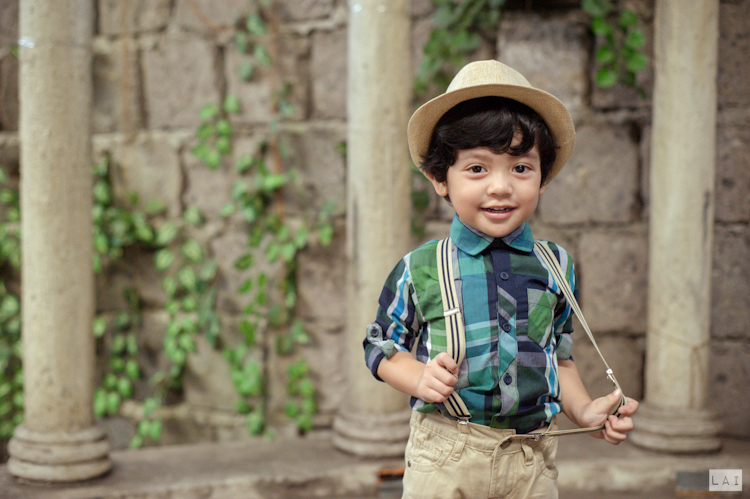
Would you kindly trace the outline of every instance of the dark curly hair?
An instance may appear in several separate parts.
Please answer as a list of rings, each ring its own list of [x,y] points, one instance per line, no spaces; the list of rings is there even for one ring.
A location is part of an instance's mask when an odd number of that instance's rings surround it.
[[[448,168],[455,163],[458,151],[481,147],[486,147],[498,154],[508,153],[515,156],[523,155],[537,145],[540,157],[542,174],[541,185],[544,185],[557,153],[551,134],[544,120],[531,108],[512,99],[491,96],[472,99],[458,104],[443,115],[434,128],[428,152],[422,159],[421,169],[439,182],[446,181]],[[520,142],[512,147],[514,136],[520,137]]]

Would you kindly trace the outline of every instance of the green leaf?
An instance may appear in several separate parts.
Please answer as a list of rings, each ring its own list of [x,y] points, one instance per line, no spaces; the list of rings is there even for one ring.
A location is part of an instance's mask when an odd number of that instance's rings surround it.
[[[112,391],[107,394],[106,401],[107,412],[109,415],[113,415],[117,414],[118,410],[119,410],[122,398],[120,394],[116,391]]]
[[[640,49],[644,47],[646,43],[646,37],[642,30],[634,29],[627,36],[624,41],[624,45],[628,48],[635,51]]]
[[[101,338],[105,333],[107,329],[107,321],[101,317],[96,317],[93,322],[93,333],[96,338]]]
[[[211,120],[215,118],[219,115],[219,109],[217,105],[211,104],[207,104],[202,107],[199,113],[200,120],[205,121]]]
[[[118,382],[118,390],[120,394],[121,394],[123,398],[128,398],[132,397],[133,392],[133,388],[132,383],[129,379],[125,377],[121,377]]]
[[[165,221],[158,229],[156,235],[156,243],[159,245],[164,246],[170,243],[177,235],[179,231],[179,227],[171,221]]]
[[[638,22],[638,18],[636,14],[631,10],[625,9],[620,13],[619,24],[622,28],[626,29],[636,25]]]
[[[187,208],[183,214],[183,220],[192,225],[196,226],[202,223],[203,219],[202,215],[198,207],[194,205],[192,205]]]
[[[288,182],[288,176],[281,174],[271,174],[264,177],[263,182],[262,189],[266,192],[271,192],[278,189],[284,185]]]
[[[248,33],[252,36],[264,36],[268,33],[265,25],[262,19],[258,15],[254,14],[247,17],[246,28]]]
[[[607,68],[602,68],[597,72],[596,77],[596,81],[599,86],[603,88],[609,88],[614,86],[617,82],[617,73],[611,69]]]
[[[125,372],[128,377],[133,380],[140,380],[140,369],[138,363],[135,359],[130,359],[126,361]]]
[[[219,213],[219,217],[226,218],[230,216],[234,213],[235,209],[235,204],[232,202],[226,202],[222,207]]]
[[[320,244],[324,246],[328,246],[332,241],[334,233],[332,225],[326,225],[320,228],[319,235],[319,240]]]
[[[255,63],[251,60],[248,59],[243,61],[238,65],[237,70],[237,74],[238,78],[242,81],[248,82],[253,78],[255,69]]]
[[[203,250],[201,246],[197,241],[193,240],[188,240],[182,247],[182,254],[192,262],[197,264],[202,262],[204,257]]]
[[[145,212],[150,215],[157,215],[166,212],[166,205],[162,202],[158,200],[151,200],[146,203]]]
[[[254,257],[252,253],[248,253],[243,255],[236,260],[234,264],[234,267],[240,270],[244,270],[248,268],[253,265]]]
[[[604,19],[600,17],[597,17],[593,19],[592,18],[591,27],[592,30],[595,35],[600,36],[606,37],[612,34],[613,30],[609,23]]]
[[[617,56],[613,50],[608,46],[603,46],[596,52],[596,60],[598,64],[603,65],[607,65],[615,61]]]
[[[107,392],[102,388],[97,388],[94,394],[93,407],[94,405],[94,413],[97,417],[102,418],[107,415]]]
[[[176,279],[172,276],[166,276],[162,282],[162,288],[165,292],[170,298],[174,297],[176,293],[178,288],[178,284]]]
[[[254,56],[257,61],[262,65],[267,67],[272,65],[272,60],[266,49],[261,44],[256,44],[254,52]]]
[[[262,411],[256,410],[247,415],[246,420],[246,425],[249,431],[253,435],[257,435],[261,433],[265,425],[265,419],[263,415]]]
[[[197,283],[197,277],[195,272],[192,268],[188,267],[183,267],[178,273],[178,277],[179,281],[186,290],[191,291],[195,291]]]
[[[235,45],[237,52],[241,54],[246,54],[249,42],[247,34],[245,31],[238,31],[235,35],[234,39]]]
[[[248,154],[242,154],[238,159],[235,165],[235,171],[239,173],[243,173],[247,171],[252,167],[253,163],[253,157]]]
[[[640,71],[646,68],[648,64],[648,60],[645,54],[639,52],[635,52],[626,58],[625,65],[626,69],[631,72],[635,73]]]
[[[158,271],[163,271],[169,268],[174,261],[175,257],[172,251],[166,248],[158,251],[155,255],[155,266]]]
[[[614,8],[610,0],[581,0],[581,8],[587,13],[593,17],[604,17],[608,15]]]
[[[111,204],[112,200],[112,196],[110,188],[107,182],[103,180],[100,180],[95,183],[93,191],[94,195],[94,200],[98,203],[105,205]]]

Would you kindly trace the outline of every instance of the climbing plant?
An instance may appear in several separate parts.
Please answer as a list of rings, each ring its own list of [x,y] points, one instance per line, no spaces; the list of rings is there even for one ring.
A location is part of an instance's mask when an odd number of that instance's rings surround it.
[[[434,0],[436,8],[433,18],[433,26],[429,39],[424,48],[422,61],[415,83],[415,90],[418,96],[422,96],[431,88],[437,88],[441,91],[446,88],[456,71],[467,62],[469,56],[479,48],[483,39],[492,46],[496,44],[498,25],[506,0]],[[636,86],[635,75],[647,67],[648,61],[643,51],[646,41],[645,35],[638,25],[639,19],[632,10],[616,8],[611,0],[581,0],[581,9],[591,17],[590,29],[600,42],[595,58],[597,66],[596,84],[606,89],[620,83],[630,86]]]
[[[246,251],[233,263],[236,271],[246,276],[237,292],[247,298],[239,324],[241,340],[235,344],[222,333],[216,305],[217,265],[203,244],[189,235],[206,221],[197,207],[186,207],[180,219],[167,218],[165,206],[131,194],[117,199],[112,189],[111,162],[108,154],[94,166],[93,215],[94,272],[101,273],[133,251],[151,253],[154,267],[161,275],[168,319],[162,346],[167,365],[146,376],[137,336],[143,325],[143,300],[135,288],[123,289],[122,310],[104,312],[94,319],[93,330],[104,369],[94,396],[94,412],[99,418],[120,414],[125,400],[140,400],[136,435],[130,444],[135,447],[160,439],[162,427],[159,408],[181,392],[184,369],[189,356],[195,352],[199,334],[212,347],[222,352],[231,370],[231,381],[237,390],[236,412],[246,415],[247,428],[253,435],[266,431],[267,366],[268,347],[286,358],[286,414],[303,431],[310,429],[317,407],[310,369],[297,348],[311,342],[304,324],[296,315],[298,255],[313,240],[328,246],[333,236],[331,217],[335,207],[329,201],[308,218],[291,220],[284,211],[284,192],[296,183],[296,172],[284,168],[289,155],[279,125],[296,112],[290,100],[291,86],[279,76],[273,44],[279,35],[273,23],[269,1],[258,0],[251,5],[250,13],[239,21],[233,47],[244,57],[237,71],[241,81],[253,81],[260,66],[273,73],[272,119],[253,153],[241,155],[231,167],[238,178],[220,214],[224,219],[240,220],[249,237]],[[0,438],[8,438],[23,416],[20,301],[0,280]],[[193,154],[212,170],[224,170],[233,153],[235,134],[232,118],[241,112],[241,101],[234,95],[227,95],[221,106],[207,105],[201,109]],[[20,242],[18,195],[4,172],[0,172],[0,266],[16,273],[20,267]]]
[[[0,283],[0,439],[5,439],[11,436],[14,428],[23,420],[23,381],[21,347],[21,324],[20,301],[15,291],[3,279]],[[0,165],[0,211],[2,218],[0,225],[0,270],[3,276],[18,275],[21,265],[20,242],[20,220],[19,199],[17,189],[12,187],[10,180],[5,170]]]

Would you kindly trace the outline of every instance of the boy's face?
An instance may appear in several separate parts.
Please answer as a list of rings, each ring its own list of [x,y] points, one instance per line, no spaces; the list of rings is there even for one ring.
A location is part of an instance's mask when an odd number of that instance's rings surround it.
[[[438,182],[431,178],[435,191],[442,197],[449,196],[451,203],[462,222],[492,237],[502,237],[509,234],[529,219],[536,209],[540,195],[544,192],[545,187],[541,185],[541,168],[538,150],[536,146],[522,156],[514,156],[507,153],[499,154],[493,153],[490,149],[482,147],[458,151],[455,163],[448,168],[446,182]]]

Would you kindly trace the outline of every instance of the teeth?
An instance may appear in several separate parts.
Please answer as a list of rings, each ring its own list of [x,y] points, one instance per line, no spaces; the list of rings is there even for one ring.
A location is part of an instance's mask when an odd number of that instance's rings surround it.
[[[497,212],[503,212],[510,211],[510,208],[487,208],[488,211]]]

